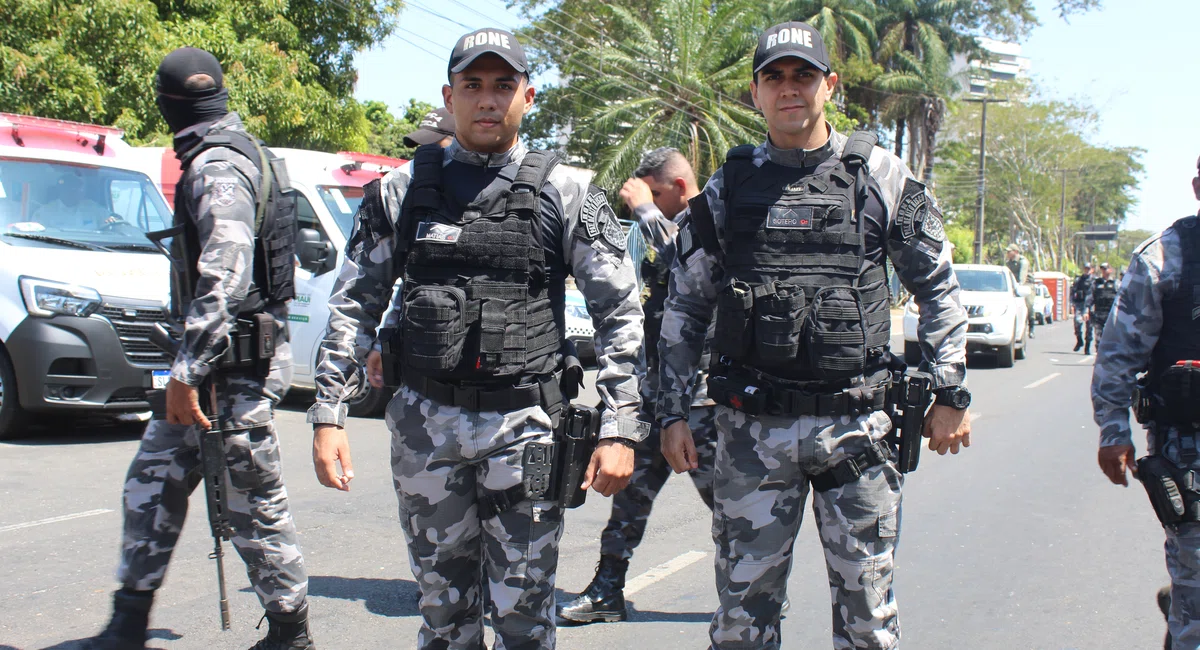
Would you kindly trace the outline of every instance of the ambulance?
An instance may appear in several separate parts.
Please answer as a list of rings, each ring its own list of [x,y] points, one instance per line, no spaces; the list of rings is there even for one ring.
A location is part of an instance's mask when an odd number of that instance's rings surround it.
[[[50,414],[82,415],[148,412],[147,388],[166,386],[170,360],[148,340],[153,325],[165,319],[169,290],[168,261],[144,235],[170,226],[171,213],[158,188],[142,170],[121,130],[109,127],[0,113],[0,440],[28,434],[28,425]]]
[[[286,162],[289,178],[297,200],[298,238],[297,245],[296,296],[289,304],[289,332],[294,361],[292,388],[313,390],[319,346],[324,336],[329,314],[328,302],[354,221],[354,216],[364,195],[363,186],[407,162],[397,158],[353,152],[328,153],[297,149],[272,147],[272,151]],[[142,168],[150,174],[168,197],[172,197],[181,172],[173,149],[148,147],[138,149]],[[359,418],[380,414],[391,395],[380,389],[365,389],[349,403],[349,413]]]

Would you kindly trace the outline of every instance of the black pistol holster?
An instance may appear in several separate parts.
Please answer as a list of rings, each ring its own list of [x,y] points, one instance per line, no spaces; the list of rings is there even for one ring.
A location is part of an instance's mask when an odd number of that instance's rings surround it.
[[[1140,377],[1134,396],[1134,411],[1138,423],[1154,423],[1157,453],[1137,460],[1138,479],[1143,483],[1155,512],[1164,527],[1189,522],[1200,522],[1200,472],[1189,467],[1196,454],[1195,444],[1200,416],[1200,365],[1197,361],[1181,361],[1161,372],[1155,388],[1151,388],[1151,379],[1147,376]],[[1181,467],[1161,452],[1167,443],[1167,432],[1173,427],[1180,439],[1189,437],[1193,439],[1193,447],[1178,450],[1186,466]]]
[[[1145,488],[1156,515],[1164,527],[1186,522],[1200,521],[1200,486],[1196,471],[1180,468],[1163,455],[1157,454],[1143,457],[1137,461],[1137,476]]]

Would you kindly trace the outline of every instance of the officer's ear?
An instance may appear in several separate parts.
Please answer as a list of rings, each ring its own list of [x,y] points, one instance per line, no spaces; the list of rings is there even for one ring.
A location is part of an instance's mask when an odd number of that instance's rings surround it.
[[[527,75],[523,76],[522,89],[524,101],[524,109],[523,114],[528,114],[533,107],[536,91],[532,85]]]

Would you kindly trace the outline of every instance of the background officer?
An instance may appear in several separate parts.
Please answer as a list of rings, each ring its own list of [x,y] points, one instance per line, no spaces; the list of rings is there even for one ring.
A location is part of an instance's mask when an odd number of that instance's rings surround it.
[[[694,172],[685,157],[674,148],[660,148],[646,154],[631,178],[626,181],[619,194],[638,220],[645,240],[649,243],[641,274],[648,291],[644,300],[647,373],[642,388],[644,420],[652,420],[658,389],[658,356],[655,342],[659,340],[671,266],[676,255],[676,238],[680,225],[676,222],[686,213],[687,201],[699,193]],[[670,467],[660,450],[660,427],[653,425],[649,436],[635,448],[635,463],[629,485],[614,496],[610,518],[601,536],[601,554],[595,577],[579,597],[558,607],[559,617],[579,623],[625,620],[627,615],[623,591],[629,561],[643,537],[654,501],[670,474]],[[690,471],[692,479],[704,503],[712,508],[712,467],[717,443],[713,423],[714,403],[708,398],[706,383],[708,361],[704,359],[692,389],[692,406],[689,420],[698,454],[698,468]]]
[[[1085,347],[1085,329],[1087,346],[1090,352],[1092,337],[1092,331],[1087,316],[1087,303],[1093,287],[1092,267],[1090,263],[1084,263],[1083,272],[1074,282],[1071,289],[1071,299],[1074,315],[1074,327],[1076,339],[1076,345],[1073,349],[1077,352]]]
[[[1100,275],[1094,280],[1092,290],[1085,305],[1089,327],[1095,330],[1095,340],[1098,348],[1107,321],[1117,298],[1119,286],[1115,278],[1115,272],[1106,261],[1100,264]],[[1085,347],[1084,354],[1090,354],[1091,347],[1089,342]]]
[[[1200,394],[1191,391],[1189,384],[1200,386],[1198,369],[1178,362],[1200,361],[1200,330],[1193,315],[1200,306],[1200,279],[1194,270],[1200,262],[1200,217],[1190,216],[1179,221],[1135,248],[1109,319],[1107,336],[1098,337],[1091,393],[1095,421],[1100,428],[1099,466],[1114,484],[1128,486],[1127,471],[1134,467],[1134,449],[1128,413],[1136,384],[1143,386],[1138,421],[1146,426],[1148,456],[1137,462],[1137,476],[1146,486],[1166,534],[1166,563],[1171,582],[1168,628],[1177,650],[1200,648],[1200,490],[1191,478],[1200,467],[1195,421],[1200,421]],[[1179,493],[1167,499],[1154,488],[1163,486],[1164,479],[1174,483]],[[1200,201],[1200,162],[1192,183],[1195,196]],[[1145,369],[1147,374],[1141,383],[1136,376]],[[1170,501],[1181,498],[1178,511]]]
[[[286,337],[287,300],[291,297],[294,213],[276,214],[266,208],[262,226],[256,229],[260,205],[280,189],[277,173],[271,186],[265,186],[261,158],[237,114],[228,112],[222,70],[214,55],[199,49],[180,48],[166,56],[157,72],[157,103],[174,136],[175,153],[185,168],[176,189],[175,221],[184,231],[173,239],[178,258],[190,267],[188,280],[172,277],[172,311],[185,321],[182,342],[166,392],[166,419],[150,421],[124,483],[124,532],[113,618],[94,644],[95,648],[141,648],[145,644],[148,615],[155,590],[161,585],[187,513],[189,495],[200,479],[199,437],[213,424],[199,407],[200,385],[215,381],[219,399],[219,414],[228,470],[228,511],[233,531],[233,546],[246,564],[250,581],[266,612],[268,636],[253,647],[261,649],[313,648],[307,625],[307,578],[283,481],[273,410],[291,383],[291,353]],[[246,317],[270,313],[276,350],[266,377],[245,369],[225,369],[231,331],[243,329]],[[181,242],[188,242],[190,258],[179,254]],[[212,144],[214,136],[242,146]]]
[[[447,109],[443,107],[429,112],[423,119],[418,129],[403,136],[403,144],[408,147],[414,147],[430,144],[438,144],[442,147],[448,147],[454,136],[454,119]]]
[[[1006,248],[1006,265],[1013,274],[1018,284],[1023,285],[1032,290],[1035,286],[1031,271],[1031,266],[1027,258],[1023,254],[1019,245],[1012,243]],[[1028,332],[1030,339],[1034,337],[1035,320],[1034,315],[1034,295],[1032,292],[1024,297],[1027,308]]]
[[[556,501],[526,499],[522,483],[539,446],[553,441],[552,426],[563,404],[554,374],[562,360],[565,278],[573,274],[596,324],[599,392],[603,406],[599,443],[583,483],[608,496],[625,486],[633,467],[633,446],[649,432],[638,420],[638,361],[643,321],[633,266],[625,252],[625,236],[602,191],[588,184],[592,173],[558,164],[544,152],[529,151],[518,138],[519,125],[534,101],[525,54],[512,33],[486,28],[460,37],[452,52],[443,97],[457,128],[449,148],[419,148],[412,161],[368,187],[330,303],[331,315],[320,358],[317,402],[308,413],[314,428],[314,462],[320,483],[347,491],[354,476],[344,423],[347,401],[362,387],[361,364],[367,360],[370,381],[381,386],[383,359],[370,349],[396,279],[403,275],[404,287],[379,338],[401,349],[403,385],[388,406],[386,421],[392,433],[392,467],[412,568],[421,593],[419,648],[475,649],[483,646],[481,582],[488,580],[488,610],[499,648],[547,648],[555,646],[554,584],[563,514]]]
[[[826,552],[833,603],[833,645],[839,648],[895,648],[901,633],[892,589],[893,555],[898,535],[902,476],[889,460],[891,420],[886,411],[890,328],[884,257],[888,257],[920,307],[919,340],[939,394],[924,427],[932,448],[943,454],[969,444],[968,394],[964,388],[966,315],[961,307],[940,218],[932,198],[897,157],[873,145],[873,136],[842,136],[826,122],[823,108],[838,83],[819,33],[807,24],[792,21],[764,31],[754,55],[751,95],[767,121],[768,142],[735,148],[690,206],[690,227],[680,233],[680,258],[673,271],[660,346],[662,373],[658,411],[664,428],[662,449],[676,472],[697,467],[687,419],[690,387],[714,310],[717,316],[712,350],[722,358],[710,368],[709,393],[717,403],[718,448],[714,482],[717,591],[720,602],[710,630],[713,648],[779,648],[780,616],[793,547],[811,482],[820,536]]]

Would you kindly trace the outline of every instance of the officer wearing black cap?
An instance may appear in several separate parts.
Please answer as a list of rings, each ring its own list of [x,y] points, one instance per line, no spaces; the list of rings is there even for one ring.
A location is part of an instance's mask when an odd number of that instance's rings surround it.
[[[1099,265],[1100,272],[1093,282],[1091,292],[1085,305],[1090,330],[1094,330],[1094,337],[1098,347],[1105,325],[1113,306],[1116,302],[1119,286],[1115,276],[1115,270],[1106,261]],[[1090,335],[1089,340],[1084,350],[1085,355],[1091,354]]]
[[[964,387],[966,321],[941,219],[933,198],[896,156],[876,146],[873,134],[837,134],[825,119],[824,108],[838,82],[819,32],[806,23],[792,22],[769,27],[761,36],[754,56],[751,95],[766,119],[768,137],[765,143],[735,147],[698,197],[689,202],[690,225],[682,231],[659,343],[662,368],[658,406],[664,454],[677,472],[696,468],[696,455],[688,425],[690,385],[702,353],[710,320],[716,312],[708,395],[716,402],[717,453],[714,486],[718,608],[710,629],[712,648],[780,648],[780,616],[794,543],[810,490],[827,564],[833,604],[833,645],[837,648],[896,648],[901,634],[892,584],[903,478],[894,462],[888,401],[896,360],[889,350],[890,316],[885,262],[888,258],[920,308],[918,338],[937,398],[924,423],[931,448],[943,454],[969,444],[968,393]]]
[[[448,146],[454,135],[454,118],[445,107],[433,110],[426,114],[418,128],[403,137],[403,144],[408,147],[415,147],[423,145],[437,144],[443,148]]]
[[[149,611],[156,590],[161,586],[187,513],[189,495],[199,482],[202,469],[200,436],[221,436],[228,478],[227,509],[233,545],[247,566],[248,576],[269,623],[268,635],[253,647],[259,650],[314,649],[307,625],[307,576],[284,484],[273,410],[291,383],[291,354],[286,334],[287,302],[293,296],[294,214],[284,164],[246,130],[238,114],[229,112],[221,65],[211,53],[195,48],[179,48],[163,59],[156,76],[158,107],[174,135],[175,152],[184,170],[177,187],[171,245],[176,269],[171,282],[172,316],[183,326],[166,391],[166,413],[150,420],[124,484],[124,534],[112,620],[90,647],[97,649],[144,648]],[[218,411],[205,413],[200,406],[201,393],[207,406],[215,398]],[[205,432],[219,423],[218,433]]]
[[[633,468],[633,446],[647,435],[649,426],[640,422],[638,367],[643,320],[634,267],[626,251],[626,237],[602,191],[590,184],[591,172],[562,165],[552,153],[527,149],[518,137],[519,125],[535,100],[524,52],[513,33],[485,28],[462,36],[453,49],[442,97],[455,122],[455,138],[445,149],[433,144],[418,148],[411,162],[367,186],[345,262],[329,302],[331,315],[320,357],[317,403],[308,412],[314,427],[314,459],[319,480],[326,486],[346,490],[354,476],[345,426],[346,403],[363,386],[360,369],[365,361],[372,385],[382,386],[384,374],[399,378],[401,386],[386,409],[392,437],[392,469],[423,619],[418,648],[484,648],[483,615],[489,612],[498,648],[554,648],[554,584],[563,506],[536,491],[535,481],[572,386],[560,384],[557,374],[565,356],[565,277],[573,275],[595,322],[601,408],[597,446],[581,486],[609,496],[626,485]],[[397,278],[404,279],[388,321],[380,325]]]
[[[1084,348],[1085,340],[1090,353],[1091,342],[1093,337],[1091,327],[1088,323],[1087,314],[1087,303],[1093,287],[1092,265],[1089,261],[1083,265],[1083,273],[1073,282],[1071,290],[1071,300],[1074,313],[1074,327],[1076,339],[1075,353]]]

